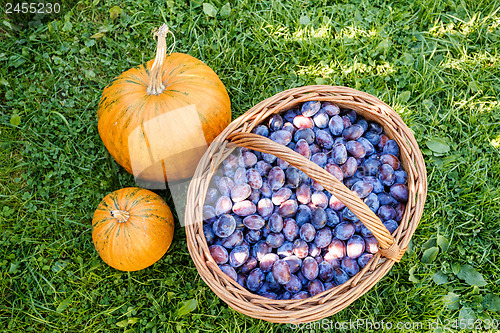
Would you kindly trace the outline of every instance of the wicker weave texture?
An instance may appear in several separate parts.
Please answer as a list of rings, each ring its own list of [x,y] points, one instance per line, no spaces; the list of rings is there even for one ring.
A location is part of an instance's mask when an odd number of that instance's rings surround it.
[[[189,252],[201,277],[214,292],[233,309],[252,317],[278,323],[301,323],[319,320],[329,316],[345,308],[373,287],[391,268],[394,263],[400,260],[421,218],[427,191],[427,177],[424,160],[411,130],[407,127],[398,114],[387,105],[372,95],[347,87],[316,85],[286,90],[261,102],[231,123],[212,143],[200,161],[188,190],[185,218],[187,241]],[[203,232],[202,210],[210,181],[222,162],[237,146],[245,147],[275,155],[305,172],[338,198],[371,230],[378,241],[379,251],[363,269],[346,283],[304,300],[272,300],[253,293],[245,289],[221,271],[211,256]],[[392,236],[383,225],[380,220],[360,199],[333,176],[315,164],[288,148],[275,143],[268,139],[250,133],[252,129],[273,114],[289,110],[304,102],[313,100],[330,101],[342,108],[351,109],[369,120],[380,123],[389,137],[397,142],[400,148],[400,160],[408,176],[409,200],[399,227]]]

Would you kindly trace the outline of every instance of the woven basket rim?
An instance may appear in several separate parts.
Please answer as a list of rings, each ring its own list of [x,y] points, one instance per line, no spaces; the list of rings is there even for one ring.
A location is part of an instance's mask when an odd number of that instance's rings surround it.
[[[411,131],[396,112],[386,104],[368,93],[341,86],[312,85],[285,90],[260,102],[230,123],[226,128],[211,144],[201,159],[189,187],[185,215],[186,234],[189,252],[201,277],[216,295],[238,312],[267,321],[281,323],[302,323],[322,319],[345,308],[369,290],[390,270],[397,259],[390,260],[383,257],[380,250],[369,264],[347,282],[312,297],[302,300],[272,300],[250,292],[223,273],[211,257],[202,229],[203,224],[202,211],[205,196],[212,176],[220,164],[236,146],[227,139],[241,132],[244,140],[248,137],[247,133],[254,127],[272,114],[284,112],[303,102],[313,100],[330,101],[342,108],[352,109],[363,116],[369,121],[377,121],[383,126],[386,134],[400,145],[401,156],[400,160],[408,176],[408,184],[410,195],[400,226],[392,235],[402,256],[421,218],[427,192],[427,177],[424,160],[417,143]]]

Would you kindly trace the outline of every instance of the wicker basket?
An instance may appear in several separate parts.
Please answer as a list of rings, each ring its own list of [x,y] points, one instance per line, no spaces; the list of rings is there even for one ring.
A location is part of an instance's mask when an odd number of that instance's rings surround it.
[[[234,121],[216,138],[200,161],[188,191],[185,218],[188,249],[201,277],[214,292],[233,309],[249,316],[277,323],[301,323],[315,321],[339,312],[373,287],[391,268],[395,262],[399,262],[420,220],[427,191],[426,171],[424,161],[413,134],[398,115],[390,107],[373,96],[347,87],[317,85],[297,88],[284,91],[259,103]],[[301,170],[342,201],[372,232],[378,241],[379,251],[361,271],[347,282],[312,297],[301,300],[272,300],[253,293],[245,289],[221,271],[211,256],[203,232],[202,209],[211,178],[221,163],[234,149],[236,145],[275,155]],[[342,108],[351,109],[369,120],[380,122],[389,137],[397,142],[400,148],[401,162],[408,175],[409,200],[399,227],[392,236],[378,218],[358,197],[328,172],[287,147],[275,143],[267,138],[250,133],[253,128],[271,115],[289,110],[304,102],[313,100],[330,101]]]

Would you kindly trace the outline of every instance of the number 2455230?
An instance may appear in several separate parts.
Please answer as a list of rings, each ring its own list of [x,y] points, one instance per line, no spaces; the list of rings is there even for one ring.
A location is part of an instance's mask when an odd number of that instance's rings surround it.
[[[44,14],[59,13],[61,9],[60,3],[27,3],[21,2],[23,3],[6,3],[5,8],[5,14],[18,14],[22,13],[25,14],[29,13],[36,14],[36,13],[40,14]]]

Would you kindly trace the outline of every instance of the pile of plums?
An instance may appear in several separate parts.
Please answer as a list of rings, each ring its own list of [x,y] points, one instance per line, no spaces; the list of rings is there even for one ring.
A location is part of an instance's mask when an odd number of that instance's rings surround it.
[[[304,299],[346,282],[368,264],[378,250],[377,241],[370,230],[339,200],[300,170],[273,155],[239,147],[224,160],[219,171],[212,179],[212,186],[208,189],[203,210],[203,230],[211,255],[222,271],[250,291],[272,299]],[[264,136],[295,151],[325,169],[361,198],[380,219],[391,234],[397,229],[403,215],[408,197],[407,174],[402,168],[398,144],[387,136],[379,123],[367,121],[352,110],[342,109],[330,102],[309,101],[284,113],[274,115],[253,129],[253,133]]]

